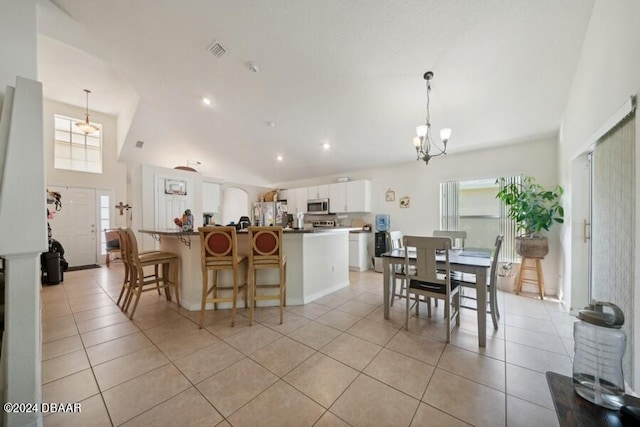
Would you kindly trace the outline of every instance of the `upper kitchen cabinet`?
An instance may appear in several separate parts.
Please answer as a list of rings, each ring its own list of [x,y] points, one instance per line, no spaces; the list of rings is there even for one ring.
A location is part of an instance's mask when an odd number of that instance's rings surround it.
[[[202,193],[203,207],[202,211],[206,213],[216,213],[220,212],[220,184],[216,183],[208,182],[202,182]]]
[[[338,212],[347,212],[348,209],[347,202],[346,183],[342,182],[330,184],[329,192],[330,196],[330,203],[329,207],[331,213]]]
[[[329,184],[325,185],[322,185],[307,187],[307,196],[309,200],[320,199],[327,199],[330,197],[329,190]]]
[[[307,200],[308,196],[306,187],[301,188],[296,188],[285,190],[281,190],[279,193],[279,200],[286,200],[287,204],[288,213],[291,214],[302,213],[306,213],[307,209]]]
[[[330,208],[331,212],[339,213],[348,212],[371,212],[371,182],[368,180],[351,181],[336,183],[330,185]]]

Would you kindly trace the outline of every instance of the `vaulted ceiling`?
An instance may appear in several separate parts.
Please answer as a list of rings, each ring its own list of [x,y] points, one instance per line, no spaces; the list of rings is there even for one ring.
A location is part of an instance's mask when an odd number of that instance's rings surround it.
[[[38,8],[39,48],[39,74],[47,98],[84,107],[84,88],[91,88],[90,109],[118,116],[122,145],[120,159],[131,164],[142,163],[171,167],[198,159],[201,173],[238,182],[265,184],[385,166],[413,160],[416,156],[411,141],[417,125],[424,124],[426,109],[425,71],[434,71],[431,111],[434,135],[441,126],[454,128],[448,149],[452,153],[557,134],[593,4],[593,0],[378,0],[356,1],[334,0],[115,0],[41,0]],[[219,58],[208,50],[215,41],[227,51]],[[143,149],[135,148],[136,141],[145,141]],[[211,106],[203,105],[203,96],[211,99]],[[332,146],[327,151],[321,145],[327,141]]]

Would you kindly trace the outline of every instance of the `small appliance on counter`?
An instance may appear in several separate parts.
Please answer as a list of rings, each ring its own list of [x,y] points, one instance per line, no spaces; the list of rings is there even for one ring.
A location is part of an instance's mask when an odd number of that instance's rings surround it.
[[[248,216],[241,216],[237,223],[236,228],[238,230],[243,230],[248,228],[251,224]]]
[[[214,214],[212,213],[203,213],[203,225],[206,226],[212,225],[213,221]]]
[[[300,212],[295,214],[294,227],[292,228],[297,229],[304,229],[304,213]]]

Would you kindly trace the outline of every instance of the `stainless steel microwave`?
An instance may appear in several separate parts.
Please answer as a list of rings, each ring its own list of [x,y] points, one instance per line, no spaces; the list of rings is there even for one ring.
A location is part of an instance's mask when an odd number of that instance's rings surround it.
[[[329,199],[324,199],[307,200],[307,213],[312,214],[329,214]]]

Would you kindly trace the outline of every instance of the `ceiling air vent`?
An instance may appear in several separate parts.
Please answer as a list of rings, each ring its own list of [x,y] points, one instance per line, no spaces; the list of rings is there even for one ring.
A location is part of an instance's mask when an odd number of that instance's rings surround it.
[[[139,140],[140,141],[137,141],[135,146],[138,148],[142,148],[144,144],[144,142]]]
[[[210,45],[208,51],[218,58],[222,56],[226,53],[226,49],[216,41]]]

